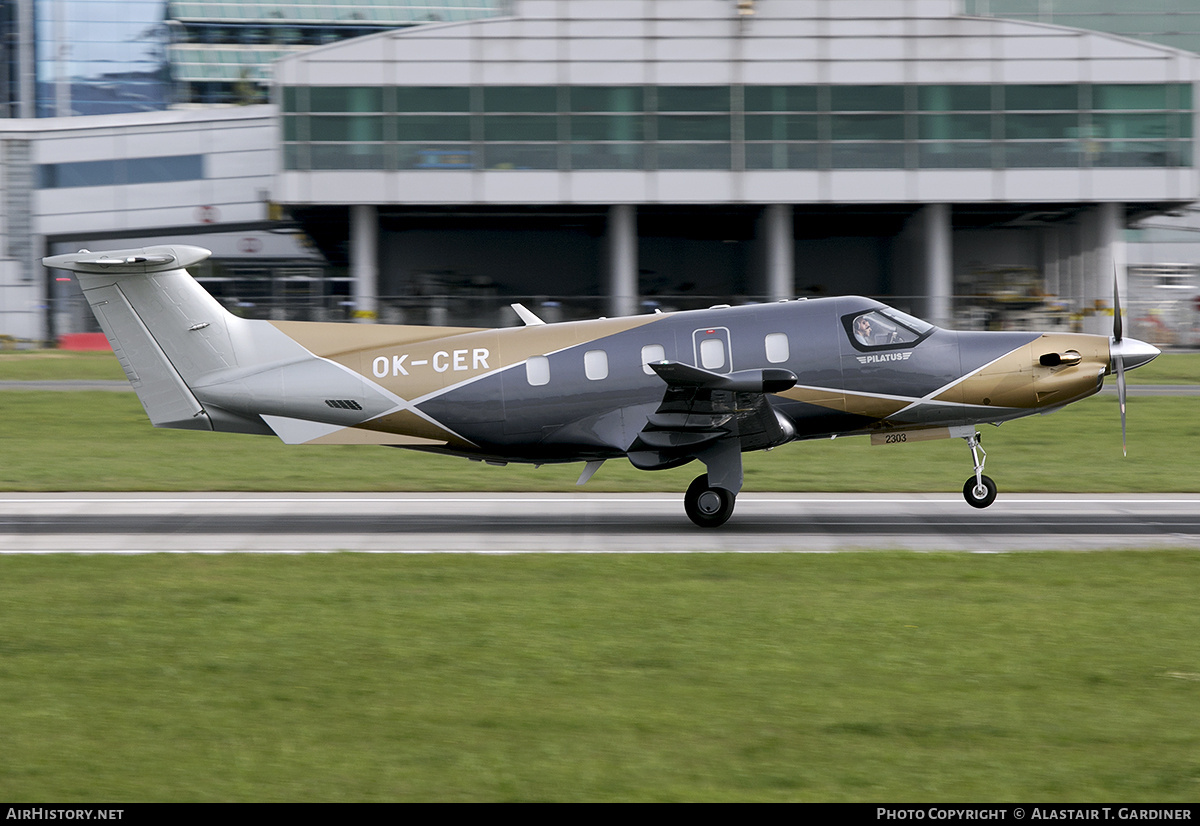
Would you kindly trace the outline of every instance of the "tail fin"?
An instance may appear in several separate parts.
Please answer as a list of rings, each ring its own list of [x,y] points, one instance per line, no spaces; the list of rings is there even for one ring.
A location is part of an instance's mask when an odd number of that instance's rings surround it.
[[[94,253],[86,251],[43,258],[44,266],[72,270],[151,421],[156,427],[279,435],[285,442],[306,441],[354,428],[403,408],[407,404],[345,364],[317,355],[272,322],[239,318],[227,312],[184,268],[208,258],[209,251],[195,247],[176,245]],[[329,325],[307,322],[318,329],[317,339],[333,337],[352,350],[355,342],[391,341],[391,334],[353,325]],[[406,436],[383,429],[368,441],[355,429],[352,443],[410,444]]]
[[[96,317],[154,426],[213,431],[213,422],[188,386],[207,373],[238,366],[230,339],[229,320],[233,318],[183,268],[204,260],[211,252],[197,247],[177,245],[94,253],[83,251],[42,259],[45,266],[73,271]]]

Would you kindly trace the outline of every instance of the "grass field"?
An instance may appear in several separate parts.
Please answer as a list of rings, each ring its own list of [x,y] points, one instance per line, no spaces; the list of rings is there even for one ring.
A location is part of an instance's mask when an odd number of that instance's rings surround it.
[[[918,554],[881,551],[857,554],[416,556],[351,554],[304,556],[185,555],[0,557],[0,799],[19,801],[926,801],[1196,801],[1200,793],[1200,616],[1195,609],[1200,560],[1193,552]],[[8,490],[571,490],[580,466],[492,468],[461,460],[372,447],[288,448],[272,438],[154,430],[132,394],[0,392],[0,488]],[[1130,405],[1130,457],[1122,460],[1115,398],[1097,397],[1055,414],[985,429],[989,474],[1010,491],[1198,491],[1196,398],[1134,398]],[[856,439],[795,445],[747,457],[746,490],[958,490],[969,471],[968,452],[959,440],[878,448]],[[610,461],[587,490],[683,490],[696,468],[650,474]],[[1187,383],[1198,360],[1166,364],[1161,383]],[[67,363],[22,378],[121,378],[79,372]]]
[[[1156,357],[1151,363],[1126,374],[1130,384],[1149,384],[1153,385],[1170,384],[1200,384],[1200,353],[1166,353]]]
[[[126,380],[126,376],[115,356],[110,352],[80,352],[53,350],[35,350],[31,351],[0,351],[0,380],[15,381],[82,380]]]
[[[4,391],[0,393],[0,490],[203,490],[391,491],[504,490],[573,491],[582,464],[493,467],[466,460],[373,446],[286,446],[273,437],[158,430],[151,426],[133,393]],[[1127,491],[1200,492],[1200,473],[1195,470],[1196,445],[1200,444],[1199,398],[1143,397],[1131,399],[1129,407],[1130,456],[1122,458],[1116,397],[1091,398],[1050,416],[1038,416],[982,430],[988,455],[987,471],[1005,492],[1032,491],[1122,492]],[[957,491],[971,471],[970,453],[960,439],[873,448],[865,438],[807,442],[745,456],[746,491]],[[583,489],[589,491],[682,491],[698,472],[699,464],[653,474],[637,470],[621,459],[608,462]]]
[[[4,710],[0,797],[9,801],[306,800],[522,800],[1195,801],[1200,793],[1200,618],[1195,610],[1200,558],[1185,552],[984,555],[882,553],[832,555],[410,557],[350,554],[307,556],[8,557],[0,560],[0,700]]]
[[[461,490],[572,491],[582,465],[491,467],[465,460],[371,446],[288,447],[273,438],[153,429],[134,395],[97,392],[54,393],[17,390],[0,393],[1,490],[259,490],[438,491]],[[1133,397],[1129,407],[1130,456],[1121,456],[1119,417],[1115,398],[1102,395],[1048,416],[1038,416],[983,430],[990,474],[1004,491],[1120,492],[1125,491],[1200,492],[1200,474],[1194,467],[1200,427],[1196,398]],[[866,438],[793,444],[769,453],[745,454],[746,491],[956,491],[971,470],[969,452],[960,440],[872,448]],[[0,380],[124,378],[113,355],[46,352],[0,354]],[[682,491],[698,472],[696,463],[673,471],[645,473],[620,460],[608,462],[585,488],[590,491]],[[1130,375],[1132,383],[1200,384],[1200,354],[1167,354]]]

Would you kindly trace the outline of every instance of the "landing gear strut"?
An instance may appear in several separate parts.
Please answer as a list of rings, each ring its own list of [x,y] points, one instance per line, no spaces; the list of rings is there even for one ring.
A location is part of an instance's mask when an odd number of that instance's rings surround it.
[[[987,507],[995,501],[997,494],[997,487],[994,481],[982,473],[986,460],[986,454],[981,445],[980,433],[973,431],[964,438],[971,450],[974,466],[975,474],[966,481],[963,488],[963,494],[967,503],[973,507],[982,509]]]
[[[685,511],[690,519],[700,527],[717,527],[725,523],[733,513],[736,499],[735,494],[723,488],[709,487],[708,474],[696,477],[689,487],[684,498]]]

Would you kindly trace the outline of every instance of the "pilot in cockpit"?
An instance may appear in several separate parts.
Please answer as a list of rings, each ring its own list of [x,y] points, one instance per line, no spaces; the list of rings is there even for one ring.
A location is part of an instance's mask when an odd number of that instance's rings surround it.
[[[899,327],[883,314],[878,312],[872,312],[861,315],[854,320],[852,327],[855,338],[862,346],[873,347],[892,345],[904,343],[906,340]]]
[[[854,334],[858,341],[865,346],[870,346],[874,344],[872,337],[872,328],[869,318],[865,315],[858,317],[854,323]]]

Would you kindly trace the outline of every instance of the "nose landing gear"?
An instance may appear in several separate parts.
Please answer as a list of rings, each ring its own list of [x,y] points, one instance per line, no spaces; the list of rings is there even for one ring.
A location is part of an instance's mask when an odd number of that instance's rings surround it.
[[[964,483],[963,494],[966,502],[973,507],[982,509],[987,507],[995,501],[998,490],[994,481],[983,473],[984,466],[986,461],[986,453],[982,448],[980,434],[972,429],[968,435],[962,436],[971,449],[975,473]]]

